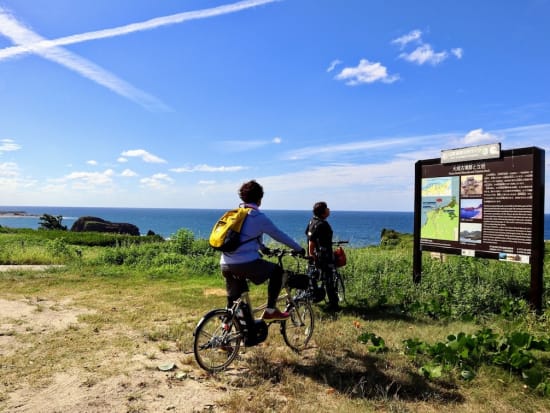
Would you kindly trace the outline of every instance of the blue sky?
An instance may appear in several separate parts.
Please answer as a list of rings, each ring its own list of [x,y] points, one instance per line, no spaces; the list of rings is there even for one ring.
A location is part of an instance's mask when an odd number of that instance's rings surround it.
[[[414,162],[439,157],[441,150],[501,141],[503,150],[533,146],[550,149],[550,0],[501,1],[315,0],[184,1],[172,0],[0,0],[0,205],[202,208],[229,208],[238,204],[237,190],[241,183],[256,178],[265,188],[264,209],[308,209],[318,200],[326,200],[333,210],[368,210],[413,211]],[[546,213],[549,209],[550,188],[546,189]]]

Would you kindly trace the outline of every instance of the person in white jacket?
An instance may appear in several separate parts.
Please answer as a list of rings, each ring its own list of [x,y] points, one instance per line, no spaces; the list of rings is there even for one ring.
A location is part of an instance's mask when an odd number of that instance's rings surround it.
[[[240,205],[251,209],[241,229],[240,238],[241,244],[235,251],[222,253],[220,261],[221,271],[226,281],[227,296],[229,307],[243,292],[248,291],[247,279],[258,285],[268,280],[268,294],[267,307],[262,317],[266,321],[284,320],[289,317],[289,313],[280,310],[275,306],[282,287],[282,270],[279,265],[262,258],[260,251],[266,250],[263,240],[263,234],[267,234],[275,240],[284,244],[299,254],[305,255],[305,250],[296,242],[276,226],[259,208],[264,194],[262,186],[253,179],[240,187],[239,195],[244,204]]]

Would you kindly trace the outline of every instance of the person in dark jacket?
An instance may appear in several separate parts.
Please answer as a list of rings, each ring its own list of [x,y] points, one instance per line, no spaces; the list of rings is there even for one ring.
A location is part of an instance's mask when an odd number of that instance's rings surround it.
[[[322,276],[325,281],[326,290],[329,303],[328,309],[331,311],[339,311],[339,301],[333,278],[334,261],[332,247],[333,230],[327,220],[330,215],[330,210],[325,202],[321,202],[314,203],[313,210],[313,215],[306,229],[306,234],[308,242],[308,251],[309,255],[314,261]]]

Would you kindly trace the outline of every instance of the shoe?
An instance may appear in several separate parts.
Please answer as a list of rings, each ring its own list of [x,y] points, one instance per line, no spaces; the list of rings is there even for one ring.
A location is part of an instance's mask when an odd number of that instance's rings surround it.
[[[276,309],[273,312],[269,313],[265,310],[261,318],[265,321],[283,321],[289,318],[289,316],[290,316],[288,312],[281,312],[280,310]]]

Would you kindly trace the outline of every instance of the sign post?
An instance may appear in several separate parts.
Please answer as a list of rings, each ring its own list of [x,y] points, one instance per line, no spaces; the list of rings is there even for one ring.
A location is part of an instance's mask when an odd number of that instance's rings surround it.
[[[533,147],[501,151],[499,143],[474,147],[442,151],[441,158],[418,161],[415,165],[415,187],[413,277],[414,282],[420,282],[422,270],[422,251],[432,251],[465,256],[494,259],[531,265],[530,302],[539,312],[542,307],[544,245],[544,175],[545,155],[543,150]]]

